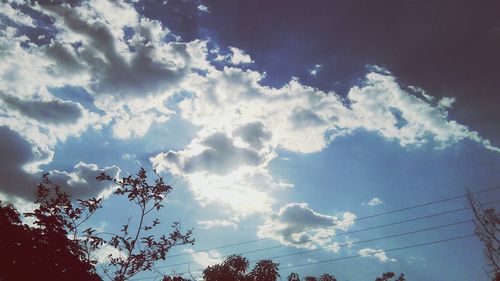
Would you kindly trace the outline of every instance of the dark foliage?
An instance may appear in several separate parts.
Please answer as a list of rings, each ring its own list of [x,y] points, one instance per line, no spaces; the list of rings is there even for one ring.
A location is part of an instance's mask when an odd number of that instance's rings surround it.
[[[279,264],[275,263],[270,260],[262,260],[257,263],[251,272],[247,273],[249,262],[247,259],[238,255],[232,255],[220,264],[207,267],[202,274],[205,281],[219,281],[223,280],[228,281],[275,281],[279,277],[278,268]]]
[[[68,238],[68,233],[61,223],[59,215],[56,211],[55,216],[46,216],[41,212],[37,212],[36,216],[39,227],[31,227],[21,222],[20,215],[11,205],[4,206],[0,205],[0,280],[97,280],[102,280],[95,272],[94,265],[87,260],[84,251],[77,242]]]
[[[395,277],[395,273],[393,272],[386,272],[380,277],[378,277],[374,280],[377,281],[388,281]],[[405,277],[404,277],[405,275],[401,273],[400,276],[394,281],[406,281]]]

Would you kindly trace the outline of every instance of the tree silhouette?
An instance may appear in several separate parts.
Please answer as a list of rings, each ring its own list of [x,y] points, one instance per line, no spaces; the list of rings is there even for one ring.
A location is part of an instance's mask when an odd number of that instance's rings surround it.
[[[387,281],[395,277],[395,273],[393,272],[386,272],[380,277],[378,277],[374,280],[377,281]],[[405,275],[401,273],[400,276],[394,281],[406,281],[405,277],[404,277]]]
[[[102,280],[97,274],[95,268],[97,262],[94,257],[95,251],[105,246],[114,248],[121,254],[117,256],[108,255],[108,263],[103,265],[104,272],[109,279],[116,281],[126,280],[142,271],[151,270],[156,261],[165,259],[168,251],[173,247],[185,244],[193,244],[192,229],[182,233],[179,223],[174,222],[170,234],[157,237],[150,232],[160,224],[160,220],[156,218],[147,221],[147,216],[163,207],[162,202],[173,187],[165,184],[158,173],[153,185],[148,184],[146,171],[142,167],[136,175],[117,180],[104,173],[97,177],[97,181],[109,181],[119,186],[113,193],[119,196],[125,195],[129,201],[138,206],[139,214],[133,226],[131,217],[118,233],[97,233],[93,228],[80,229],[98,209],[102,208],[102,199],[72,200],[69,195],[62,191],[62,187],[49,180],[48,174],[44,174],[42,182],[37,186],[36,195],[38,207],[32,212],[24,214],[27,218],[34,218],[35,228],[21,223],[20,214],[10,205],[3,207],[0,201],[0,263],[3,267],[0,271],[0,280]],[[174,281],[184,280],[173,276]],[[104,234],[108,235],[106,239],[100,236]]]
[[[232,281],[246,281],[246,272],[249,265],[249,261],[245,258],[238,255],[232,255],[220,264],[209,266],[203,271],[203,276],[204,280],[209,281],[227,280]]]
[[[488,266],[490,267],[492,275],[492,280],[500,281],[500,213],[493,208],[485,208],[478,199],[477,196],[475,196],[467,190],[466,197],[466,205],[472,212],[474,216],[475,233],[484,245],[484,252]]]
[[[268,259],[264,260],[262,260],[258,262],[257,263],[253,269],[249,274],[250,280],[261,281],[276,281],[279,276],[279,272],[278,268],[279,264],[277,263],[272,262],[272,260]]]
[[[319,280],[322,281],[337,281],[337,280],[334,276],[327,273],[325,273],[321,275]]]
[[[0,275],[0,280],[89,280],[93,281],[102,280],[96,272],[93,263],[88,262],[84,250],[77,241],[68,238],[68,233],[59,220],[58,215],[45,217],[40,214],[35,222],[40,227],[31,227],[21,222],[20,215],[12,205],[2,206],[0,201],[0,262],[1,266]]]
[[[232,255],[220,264],[209,266],[203,271],[203,278],[207,281],[222,281],[220,280],[229,281],[275,281],[279,277],[278,268],[279,264],[275,263],[270,260],[262,260],[257,263],[251,272],[247,273],[249,263],[248,259],[238,255]]]
[[[167,252],[173,247],[186,244],[194,244],[194,239],[191,238],[192,230],[182,233],[178,222],[174,222],[172,226],[172,231],[168,236],[163,235],[156,239],[154,235],[147,235],[160,224],[160,220],[155,218],[146,223],[146,216],[153,211],[158,211],[163,207],[162,202],[168,193],[172,190],[171,186],[165,184],[163,178],[154,171],[157,177],[151,186],[147,180],[148,176],[145,170],[141,168],[135,177],[130,176],[117,180],[104,173],[95,178],[99,181],[109,181],[115,183],[119,186],[113,193],[117,195],[126,195],[128,200],[139,207],[139,216],[137,219],[137,227],[131,228],[131,218],[122,228],[119,234],[114,234],[107,240],[100,238],[99,243],[109,245],[124,254],[116,257],[109,256],[110,262],[105,270],[105,274],[109,274],[109,267],[114,268],[112,280],[121,281],[128,279],[133,276],[142,271],[152,270],[153,264],[160,260],[165,260]],[[95,240],[94,231],[87,236]]]
[[[300,281],[300,279],[299,274],[293,272],[287,277],[287,281]]]

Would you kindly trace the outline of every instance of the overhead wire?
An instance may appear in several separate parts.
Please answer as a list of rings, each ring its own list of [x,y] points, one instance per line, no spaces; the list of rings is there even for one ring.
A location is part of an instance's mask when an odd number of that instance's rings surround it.
[[[463,207],[427,215],[370,227],[357,230],[343,232],[343,233],[309,239],[296,244],[300,244],[322,239],[332,238],[338,236],[361,232],[410,222],[457,212],[467,210],[467,207]],[[344,247],[349,245],[365,243],[380,240],[398,237],[431,230],[462,224],[473,221],[471,219],[462,221],[420,229],[402,233],[360,241],[356,241],[337,245],[339,247]],[[352,220],[353,222],[409,210],[441,203],[462,198],[466,195],[455,196],[418,204],[385,212],[357,218]],[[207,252],[213,250],[225,248],[272,239],[273,238],[260,238],[257,239],[228,244],[185,253],[178,254],[169,256],[169,258],[182,256],[196,253]],[[367,255],[373,255],[383,252],[393,251],[439,243],[454,240],[463,239],[475,235],[469,235],[434,241],[413,245],[372,252]],[[274,259],[320,251],[330,248],[332,246],[275,256],[266,259]],[[294,245],[279,245],[275,246],[251,250],[238,253],[238,255],[242,255],[252,253],[279,248],[285,247]],[[288,235],[319,229],[327,228],[339,224],[336,222],[326,226],[311,228],[307,228],[289,233]],[[159,266],[155,268],[174,267],[193,263],[199,260],[194,260],[186,262]],[[496,186],[472,192],[470,194],[478,194],[494,190],[500,188],[500,186]],[[319,263],[357,257],[366,255],[361,255],[356,255],[320,261]],[[500,200],[494,200],[483,204],[486,205],[500,202]],[[132,280],[140,280],[156,278],[156,277],[137,278]],[[185,272],[187,273],[201,272],[202,270]],[[303,266],[315,263],[306,263],[308,264],[296,265],[297,266]],[[216,257],[218,258],[224,258],[232,255]],[[290,267],[279,268],[285,269]],[[254,262],[259,260],[251,260]]]
[[[349,221],[355,222],[363,220],[400,212],[418,208],[437,204],[458,199],[465,197],[465,195],[459,195],[422,203],[406,207],[396,209],[371,215],[360,217],[354,219]],[[168,256],[170,258],[188,255],[195,253],[206,252],[210,252],[208,251],[238,246],[268,240],[272,240],[272,238],[260,238],[256,239],[244,241],[207,248],[185,253],[181,253]],[[322,228],[335,226],[339,224],[338,222],[334,222],[327,226],[316,227],[312,228],[307,228],[289,233],[288,236],[306,231],[309,231]],[[499,186],[492,187],[473,192],[470,194],[478,194],[494,190],[500,188]]]
[[[277,269],[281,270],[300,267],[312,265],[332,262],[354,258],[360,257],[373,256],[377,254],[397,251],[407,249],[420,247],[437,244],[458,240],[469,238],[476,236],[475,234],[464,235],[458,236],[437,240],[430,241],[421,243],[398,247],[386,249],[382,249],[367,253],[353,255],[336,258],[328,259],[288,266],[280,267]],[[190,274],[194,273],[203,272],[203,270],[195,270],[186,272],[178,273],[178,275]],[[130,280],[141,280],[152,279],[160,276],[151,276],[149,277],[135,278]]]
[[[307,239],[291,244],[281,244],[276,246],[266,247],[235,253],[238,255],[243,255],[250,254],[258,252],[270,250],[303,244],[310,242],[322,240],[329,239],[336,237],[372,230],[383,228],[420,220],[436,217],[461,211],[467,210],[467,206],[462,208],[459,208],[450,210],[412,218],[384,224],[374,226],[356,230],[342,232],[342,233],[323,236]],[[194,259],[194,260],[178,263],[159,266],[156,267],[159,268],[172,267],[177,266],[191,264],[199,261],[199,259]],[[500,202],[500,200],[497,200],[489,202],[483,204],[488,205]],[[226,258],[232,255],[228,255],[218,256],[218,258]]]

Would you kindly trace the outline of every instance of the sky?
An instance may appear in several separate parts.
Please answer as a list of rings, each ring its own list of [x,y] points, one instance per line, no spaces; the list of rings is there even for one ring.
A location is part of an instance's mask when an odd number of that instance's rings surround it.
[[[500,97],[500,3],[496,1],[241,1],[213,1],[181,0],[147,1],[104,0],[19,2],[4,1],[0,5],[0,199],[26,210],[33,206],[33,189],[45,172],[75,198],[105,197],[105,208],[92,219],[92,226],[107,232],[119,228],[135,210],[111,194],[114,186],[94,180],[101,171],[119,177],[135,173],[141,168],[154,169],[175,187],[159,216],[164,221],[181,221],[183,228],[194,228],[195,245],[173,248],[172,257],[158,264],[157,269],[166,273],[191,271],[197,277],[206,266],[222,261],[227,255],[262,249],[244,255],[252,261],[268,258],[280,263],[282,278],[294,271],[303,276],[328,272],[343,280],[367,280],[387,271],[402,272],[411,280],[488,280],[480,241],[475,237],[457,238],[473,234],[470,212],[462,211],[433,216],[438,213],[465,207],[463,197],[414,208],[407,208],[443,199],[500,186],[500,132],[498,128]],[[478,194],[483,203],[500,199],[498,188]],[[156,272],[145,272],[137,277],[155,280]],[[425,216],[429,217],[405,223],[394,223]],[[426,246],[419,245],[458,238]]]

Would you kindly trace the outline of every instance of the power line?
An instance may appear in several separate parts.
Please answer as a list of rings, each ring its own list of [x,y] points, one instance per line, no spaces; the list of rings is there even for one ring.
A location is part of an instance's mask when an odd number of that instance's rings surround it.
[[[438,240],[431,241],[422,243],[399,247],[387,249],[383,249],[368,253],[364,254],[360,254],[330,259],[328,259],[312,262],[282,267],[279,267],[279,270],[306,266],[324,263],[334,262],[336,261],[354,258],[361,257],[372,256],[380,253],[384,253],[396,251],[413,248],[421,247],[430,245],[437,244],[474,237],[476,234],[465,235],[459,236]],[[137,278],[131,280],[140,280],[153,279],[159,276],[151,276],[149,277]],[[194,271],[185,272],[178,274],[180,275],[197,272],[201,272],[204,270],[196,270]]]
[[[468,219],[447,224],[424,228],[406,232],[368,239],[366,240],[356,241],[349,243],[343,243],[336,246],[340,248],[345,247],[349,247],[352,245],[366,243],[381,240],[409,235],[424,232],[458,225],[468,223],[474,220]],[[332,247],[330,246],[328,247],[323,247],[315,249],[286,254],[275,256],[269,257],[264,258],[266,259],[272,259],[270,260],[286,257],[311,253],[329,249]],[[171,267],[188,264],[190,263],[180,263],[178,264],[167,265]],[[262,259],[257,259],[249,261],[251,263],[261,260]],[[201,270],[196,270],[194,272],[203,271]],[[160,266],[155,268],[161,268]],[[225,258],[223,257],[217,257],[220,258]],[[166,267],[165,265],[161,267]]]
[[[304,244],[309,242],[327,239],[350,234],[362,232],[396,225],[425,219],[440,216],[465,210],[468,208],[465,207],[441,212],[423,216],[415,217],[410,219],[402,220],[390,223],[379,225],[357,230],[343,232],[343,233],[318,237],[310,239],[303,240],[293,244],[296,245]],[[244,255],[264,251],[286,247],[294,245],[291,245],[282,244],[277,246],[267,247],[236,253],[239,255]],[[199,261],[198,259],[180,263],[157,266],[156,268],[174,267],[175,266],[190,264]],[[486,205],[500,202],[500,200],[495,200],[497,201],[488,202],[483,205]],[[225,255],[218,258],[226,258],[232,255]]]
[[[350,243],[343,243],[338,245],[339,248],[348,246],[356,244],[360,244],[370,242],[381,240],[409,235],[417,233],[424,232],[447,227],[463,224],[473,221],[469,219],[452,223],[425,228],[407,232],[390,235],[366,240],[359,241],[355,241]],[[326,250],[332,247],[322,247],[320,248],[298,252],[280,255],[267,258],[268,259],[276,259],[290,256],[299,255],[315,252]],[[251,262],[259,261],[257,260],[252,260]]]
[[[411,206],[371,215],[357,218],[349,221],[354,222],[395,213],[432,205],[463,198],[466,195],[458,195],[456,196],[450,197],[428,202],[423,203]],[[271,240],[273,238],[260,238],[258,239],[250,240],[229,244],[222,245],[214,247],[207,248],[187,253],[181,253],[168,256],[170,258],[188,255],[195,253],[206,252],[213,250],[227,248],[241,245],[263,241],[267,240]],[[494,190],[500,188],[500,186],[496,186],[470,193],[472,194],[478,194]],[[318,227],[300,230],[289,233],[288,236],[305,231],[308,231],[317,229],[324,228],[324,226]],[[339,224],[335,222],[326,227],[331,227]]]
[[[306,266],[316,264],[332,262],[340,260],[375,255],[380,253],[384,253],[396,251],[406,249],[415,248],[430,245],[442,243],[457,240],[473,237],[476,235],[474,234],[460,236],[439,240],[432,241],[423,243],[394,248],[384,249],[369,253],[361,255],[361,254],[342,257],[338,258],[322,260],[314,262],[306,263],[295,265],[283,267],[278,268],[281,270],[285,269]]]

